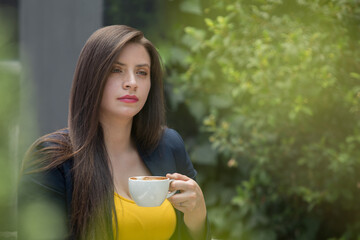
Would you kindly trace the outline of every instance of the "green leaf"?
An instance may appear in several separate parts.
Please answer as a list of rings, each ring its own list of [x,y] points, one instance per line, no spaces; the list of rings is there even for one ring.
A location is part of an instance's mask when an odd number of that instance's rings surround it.
[[[360,80],[360,74],[359,73],[351,72],[350,75],[352,77],[355,79]]]
[[[229,95],[213,95],[209,96],[209,103],[212,107],[219,108],[230,108],[232,106],[233,102],[233,100],[231,94],[227,94]]]
[[[206,112],[205,113],[206,109],[204,103],[200,101],[194,100],[188,102],[189,109],[192,115],[199,121],[203,120],[204,117]]]
[[[180,5],[180,10],[182,10],[184,12],[193,14],[197,15],[201,15],[202,13],[201,5],[200,4],[200,0],[183,0]]]

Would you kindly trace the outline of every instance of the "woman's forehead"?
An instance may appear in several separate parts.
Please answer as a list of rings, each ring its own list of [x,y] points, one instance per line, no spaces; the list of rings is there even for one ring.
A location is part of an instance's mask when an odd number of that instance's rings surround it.
[[[138,65],[146,65],[150,66],[151,61],[150,58],[149,54],[146,48],[142,45],[138,43],[127,43],[121,50],[115,62],[120,64],[123,65],[133,64]]]

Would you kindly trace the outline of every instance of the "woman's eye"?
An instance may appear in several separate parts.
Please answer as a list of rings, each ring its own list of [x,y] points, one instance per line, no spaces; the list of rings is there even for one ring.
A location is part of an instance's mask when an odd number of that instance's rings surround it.
[[[138,71],[137,74],[145,76],[148,74],[146,71]]]
[[[118,68],[114,68],[110,71],[113,73],[117,73],[122,72],[122,70]]]

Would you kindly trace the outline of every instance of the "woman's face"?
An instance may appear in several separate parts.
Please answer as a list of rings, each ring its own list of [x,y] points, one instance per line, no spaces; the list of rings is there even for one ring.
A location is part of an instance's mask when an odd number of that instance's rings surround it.
[[[121,51],[118,58],[112,67],[111,72],[106,82],[104,89],[100,110],[100,120],[101,122],[113,119],[115,120],[130,119],[134,117],[142,108],[146,102],[151,85],[150,76],[150,69],[151,61],[148,53],[144,46],[136,43],[127,43]]]

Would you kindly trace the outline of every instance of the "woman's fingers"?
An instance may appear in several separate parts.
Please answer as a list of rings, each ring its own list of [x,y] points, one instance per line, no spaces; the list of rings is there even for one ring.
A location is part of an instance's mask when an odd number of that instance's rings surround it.
[[[169,198],[169,201],[179,210],[184,212],[185,211],[192,211],[196,206],[196,195],[197,194],[186,191],[175,195]]]
[[[190,178],[185,175],[183,175],[178,173],[174,173],[172,174],[166,174],[166,178],[167,177],[171,179],[177,180],[181,180],[186,181],[192,179]]]
[[[198,202],[203,198],[201,190],[197,183],[193,179],[181,174],[175,173],[173,174],[168,174],[166,175],[168,178],[175,179],[171,184],[170,191],[180,191],[168,199],[173,205],[174,207],[183,212],[189,212],[193,211],[196,207]]]
[[[190,190],[195,187],[193,186],[194,184],[189,181],[191,180],[186,181],[180,180],[174,180],[170,185],[170,189],[168,190],[173,191],[178,191],[182,192],[188,190]]]
[[[198,186],[196,182],[192,179],[184,175],[177,173],[173,173],[175,174],[167,174],[166,177],[176,180],[171,183],[170,188],[171,191],[176,190],[180,191],[187,190],[196,190],[194,189]]]

